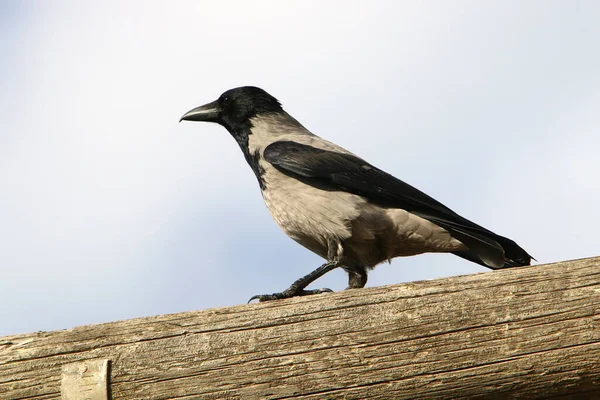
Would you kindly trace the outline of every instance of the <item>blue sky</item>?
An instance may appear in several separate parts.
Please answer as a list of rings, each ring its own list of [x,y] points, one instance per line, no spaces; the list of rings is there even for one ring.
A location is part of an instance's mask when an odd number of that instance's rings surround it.
[[[313,132],[339,144],[434,197],[466,217],[517,241],[542,263],[599,255],[598,237],[600,186],[600,73],[600,3],[552,1],[327,2],[305,1],[290,2],[262,1],[254,2],[0,2],[0,188],[0,335],[67,328],[92,323],[244,303],[251,295],[281,290],[322,263],[320,259],[284,236],[265,209],[255,180],[236,144],[221,126],[176,122],[185,111],[213,100],[226,89],[242,85],[258,85],[279,99],[287,110]],[[370,274],[368,286],[488,271],[451,255],[423,255],[382,264]],[[318,281],[317,287],[345,288],[345,273],[335,271]]]

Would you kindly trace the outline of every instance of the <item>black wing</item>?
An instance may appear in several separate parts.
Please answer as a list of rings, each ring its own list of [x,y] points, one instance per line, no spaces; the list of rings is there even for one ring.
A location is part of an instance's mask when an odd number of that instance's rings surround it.
[[[329,190],[341,190],[363,196],[372,202],[383,206],[403,209],[431,221],[449,231],[456,238],[469,247],[468,251],[454,252],[459,256],[488,267],[495,268],[530,265],[531,256],[513,241],[492,232],[464,218],[431,197],[415,188],[353,155],[320,149],[290,141],[279,141],[268,146],[263,153],[264,159],[282,172],[315,186]]]

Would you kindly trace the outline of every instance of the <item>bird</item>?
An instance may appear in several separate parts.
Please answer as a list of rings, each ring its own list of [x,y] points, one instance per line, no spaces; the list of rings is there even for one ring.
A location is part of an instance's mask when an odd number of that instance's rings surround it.
[[[332,292],[327,288],[307,290],[307,286],[331,270],[341,268],[348,273],[348,289],[363,288],[367,282],[367,272],[383,262],[391,262],[392,258],[429,253],[450,253],[494,270],[530,265],[532,257],[511,239],[499,235],[463,217],[423,192],[376,167],[344,148],[314,134],[284,110],[280,102],[264,90],[253,86],[244,86],[227,90],[214,101],[188,111],[179,120],[212,122],[223,126],[235,140],[257,179],[265,204],[276,223],[291,238],[327,261],[310,273],[293,282],[290,287],[280,292],[252,296],[251,300],[265,301]]]

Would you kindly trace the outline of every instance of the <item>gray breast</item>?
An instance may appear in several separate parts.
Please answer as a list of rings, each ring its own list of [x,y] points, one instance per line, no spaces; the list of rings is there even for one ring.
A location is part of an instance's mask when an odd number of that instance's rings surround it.
[[[267,207],[276,222],[286,234],[301,244],[327,259],[328,247],[332,242],[338,243],[345,240],[351,236],[351,222],[360,215],[360,210],[365,201],[362,197],[348,193],[322,190],[285,175],[263,160],[261,160],[264,171],[263,178],[264,182],[263,197]]]

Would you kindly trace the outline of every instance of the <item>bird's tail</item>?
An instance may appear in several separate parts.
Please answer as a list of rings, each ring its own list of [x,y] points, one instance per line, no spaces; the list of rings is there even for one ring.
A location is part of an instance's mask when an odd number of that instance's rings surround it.
[[[503,264],[498,262],[492,263],[484,261],[487,251],[480,248],[486,246],[472,246],[475,248],[471,248],[468,243],[464,243],[469,247],[469,250],[457,251],[452,253],[460,257],[479,264],[492,269],[501,269],[513,267],[526,266],[530,265],[532,259],[536,260],[516,243],[510,239],[503,237],[499,235],[493,234],[493,237],[486,237],[484,243],[488,244],[489,242],[495,249],[498,245],[502,249],[504,257]],[[463,240],[463,242],[470,242],[470,240]]]
[[[527,252],[512,240],[494,233],[457,215],[456,221],[432,217],[427,218],[450,232],[452,236],[462,242],[469,249],[453,252],[453,254],[492,269],[499,269],[520,266],[530,265],[532,258]]]

